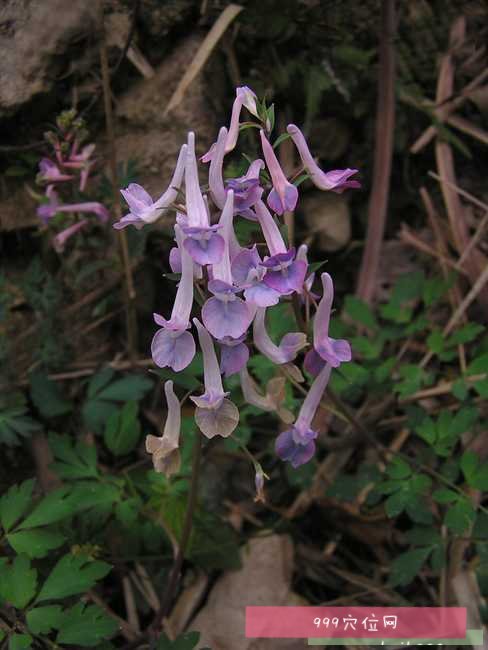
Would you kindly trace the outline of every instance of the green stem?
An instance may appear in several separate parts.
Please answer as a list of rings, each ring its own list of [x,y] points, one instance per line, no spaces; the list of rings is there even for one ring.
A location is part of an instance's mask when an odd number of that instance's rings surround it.
[[[183,530],[174,563],[160,607],[151,626],[152,633],[159,633],[159,629],[164,618],[168,615],[174,596],[177,587],[184,558],[189,542],[192,529],[194,512],[196,507],[198,482],[200,471],[200,465],[202,445],[201,435],[197,432],[193,450],[193,454],[192,471],[190,489],[185,515]]]

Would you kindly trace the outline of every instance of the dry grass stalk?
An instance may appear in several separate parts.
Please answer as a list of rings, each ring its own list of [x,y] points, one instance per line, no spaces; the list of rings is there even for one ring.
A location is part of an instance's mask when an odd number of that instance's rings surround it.
[[[237,16],[243,9],[241,5],[231,4],[226,7],[208,33],[197,52],[192,62],[184,74],[170,99],[168,104],[164,112],[164,117],[181,103],[187,90],[193,81],[203,68],[215,47],[229,26]]]
[[[374,159],[373,182],[368,211],[368,224],[365,245],[358,280],[356,293],[364,301],[368,303],[372,302],[376,288],[381,249],[386,221],[392,162],[395,115],[395,49],[393,40],[396,22],[395,0],[382,0],[381,7],[382,24],[380,38],[379,61],[378,97],[375,132],[376,147]]]

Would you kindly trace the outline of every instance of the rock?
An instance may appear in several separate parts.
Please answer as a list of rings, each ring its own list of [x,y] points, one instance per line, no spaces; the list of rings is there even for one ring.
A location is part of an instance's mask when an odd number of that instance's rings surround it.
[[[64,55],[70,45],[78,44],[76,66],[88,65],[91,59],[87,48],[79,47],[81,42],[88,38],[93,39],[93,34],[96,27],[97,3],[82,0],[4,0],[0,9],[0,118],[8,116],[40,93],[49,91],[62,71],[68,67]]]
[[[0,231],[11,231],[31,227],[37,227],[40,222],[36,212],[37,204],[33,198],[24,190],[19,188],[9,195],[0,196]]]
[[[316,192],[305,195],[299,206],[303,212],[310,234],[318,238],[318,248],[327,252],[334,252],[346,246],[351,237],[351,219],[349,206],[346,197],[330,192]]]
[[[151,79],[138,82],[124,95],[119,98],[117,104],[117,115],[120,125],[116,143],[119,160],[134,159],[139,173],[137,181],[153,195],[160,193],[166,189],[166,185],[172,174],[181,145],[186,142],[188,130],[193,130],[196,134],[196,142],[197,154],[203,154],[216,139],[218,126],[206,96],[206,86],[201,72],[188,90],[182,103],[166,117],[163,117],[163,111],[183,74],[201,44],[202,38],[192,36],[182,41],[168,57],[157,67],[155,76]]]
[[[306,647],[304,639],[245,639],[245,605],[268,606],[306,605],[290,589],[293,567],[293,546],[289,536],[271,535],[270,536],[252,538],[242,550],[242,566],[240,570],[226,573],[218,581],[212,590],[205,606],[190,625],[190,629],[199,631],[201,635],[198,648],[210,647],[214,650],[296,650]]]

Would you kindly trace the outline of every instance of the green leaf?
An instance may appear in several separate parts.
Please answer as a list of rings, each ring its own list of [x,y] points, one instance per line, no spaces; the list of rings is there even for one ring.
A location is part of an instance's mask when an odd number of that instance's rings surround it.
[[[29,530],[25,530],[8,534],[7,539],[12,548],[19,554],[24,553],[31,558],[42,558],[46,556],[50,550],[57,548],[66,540],[65,536],[59,533],[53,531],[36,528]]]
[[[468,323],[451,335],[447,341],[447,345],[451,346],[468,343],[474,340],[480,334],[485,330],[485,327],[482,325],[474,323]]]
[[[383,348],[384,343],[381,339],[377,338],[373,341],[371,341],[365,337],[361,336],[359,337],[355,337],[351,339],[351,343],[352,349],[364,358],[370,360],[377,359],[380,355]]]
[[[425,277],[423,271],[419,270],[411,273],[400,275],[394,286],[392,294],[395,301],[400,303],[417,299],[421,297],[425,281]]]
[[[121,498],[121,486],[116,483],[115,479],[110,483],[102,483],[90,481],[80,481],[75,483],[71,489],[71,499],[76,505],[77,512],[81,512],[89,509],[98,507],[104,510],[111,509],[111,506]]]
[[[88,605],[82,603],[78,603],[69,609],[64,611],[59,626],[59,631],[56,638],[56,643],[91,647],[99,645],[101,641],[115,634],[119,627],[117,621],[108,617],[100,607],[94,604]]]
[[[402,364],[399,369],[399,374],[403,381],[397,383],[393,388],[394,391],[399,393],[400,397],[406,397],[416,392],[424,385],[429,385],[432,381],[432,376],[419,366],[414,364]]]
[[[424,474],[414,474],[410,479],[409,483],[409,487],[412,492],[416,494],[421,494],[426,492],[431,487],[432,483],[432,479],[428,476]]]
[[[422,293],[422,298],[426,307],[430,307],[444,296],[452,285],[455,280],[455,273],[449,278],[445,279],[441,276],[428,279],[424,282]]]
[[[387,498],[385,502],[385,510],[388,517],[392,518],[402,513],[411,499],[411,494],[407,491],[403,490],[399,490]]]
[[[0,595],[5,601],[18,609],[23,609],[32,599],[36,593],[37,581],[37,571],[31,567],[30,559],[25,555],[19,555],[14,558],[13,563],[3,565],[0,569]]]
[[[461,468],[469,486],[483,491],[488,490],[488,463],[481,463],[479,458],[473,451],[467,450],[463,455],[461,459]]]
[[[444,348],[444,338],[440,330],[434,330],[428,337],[426,342],[429,350],[438,355]]]
[[[392,461],[388,465],[386,469],[386,473],[393,479],[405,479],[411,475],[411,469],[408,463],[401,458],[395,456]]]
[[[479,380],[473,383],[473,387],[478,394],[481,398],[486,399],[488,398],[488,378],[484,378],[486,379]]]
[[[97,433],[101,433],[107,421],[111,414],[117,411],[117,406],[112,402],[111,402],[96,399],[87,401],[83,404],[82,411],[83,419],[87,427]]]
[[[436,527],[416,526],[405,533],[405,535],[410,544],[420,546],[434,546],[442,543],[442,539],[441,535]]]
[[[57,462],[56,461],[51,467],[62,479],[68,479],[98,478],[97,459],[97,452],[95,446],[87,445],[80,440],[75,442],[71,437],[51,433],[49,436],[49,445]]]
[[[461,497],[447,512],[444,519],[444,524],[456,534],[462,534],[469,528],[475,517],[476,513],[470,501],[466,498]]]
[[[240,568],[241,563],[237,536],[232,528],[213,514],[201,512],[196,512],[194,528],[190,541],[188,556],[195,564],[208,570],[214,569],[219,570],[231,570]]]
[[[46,635],[53,629],[58,629],[58,626],[62,617],[62,609],[60,605],[51,605],[49,606],[45,606],[37,607],[28,611],[26,615],[27,625],[32,633]]]
[[[139,513],[142,509],[142,502],[140,498],[133,497],[133,498],[126,499],[116,505],[115,513],[117,520],[121,522],[124,527],[131,528],[135,523],[139,515]]]
[[[7,533],[10,530],[15,522],[19,520],[27,509],[31,501],[33,487],[35,482],[33,478],[25,481],[21,484],[12,486],[7,493],[2,496],[0,500],[0,522]]]
[[[357,297],[348,294],[345,298],[344,306],[346,313],[350,315],[353,320],[357,323],[365,326],[371,329],[377,329],[378,325],[374,314],[368,305]]]
[[[460,466],[468,485],[472,479],[473,480],[479,463],[479,459],[476,453],[470,450],[466,450],[461,457]]]
[[[464,401],[468,395],[469,391],[467,383],[462,379],[458,379],[460,380],[455,381],[452,387],[452,394],[460,401]]]
[[[474,375],[486,373],[488,366],[488,353],[484,353],[478,357],[473,360],[467,369],[467,375]]]
[[[394,559],[391,565],[391,570],[388,583],[391,587],[408,585],[416,576],[434,548],[433,546],[423,547],[424,548],[413,549],[406,552]]]
[[[9,642],[9,650],[25,650],[31,647],[33,642],[33,638],[28,634],[15,634],[10,637]]]
[[[139,401],[150,390],[153,388],[153,381],[147,377],[136,375],[130,375],[115,381],[98,393],[97,397],[101,400],[124,402],[130,400]]]
[[[484,463],[479,465],[476,471],[475,475],[469,483],[471,487],[472,487],[481,491],[488,491],[488,463]]]
[[[286,133],[282,133],[275,141],[272,146],[275,148],[281,144],[284,141],[292,137],[291,136],[290,134],[285,132]]]
[[[393,356],[392,358],[388,359],[376,367],[374,371],[375,380],[381,383],[391,379],[391,373],[394,366],[395,366],[396,360]]]
[[[94,398],[100,390],[106,386],[110,382],[116,372],[111,368],[107,367],[102,370],[93,376],[89,383],[88,388],[87,394],[90,399]]]
[[[459,409],[452,420],[450,427],[450,433],[459,436],[470,430],[475,424],[479,418],[480,414],[478,408],[465,406]]]
[[[413,522],[420,524],[424,524],[428,525],[432,523],[433,519],[432,513],[426,505],[423,499],[412,491],[410,493],[411,497],[408,501],[405,508],[406,512]]]
[[[134,401],[130,401],[126,403],[121,411],[113,414],[107,422],[104,437],[104,441],[109,450],[116,456],[122,456],[131,452],[136,446],[139,440],[141,431],[141,426],[138,417],[138,404]]]
[[[0,412],[0,442],[10,446],[14,446],[22,444],[19,436],[26,438],[32,434],[31,433],[42,428],[42,425],[26,415],[28,411],[23,395],[15,394],[7,400],[1,400],[7,404],[2,405],[2,409]]]
[[[433,491],[432,497],[435,501],[442,504],[451,503],[456,502],[459,496],[458,493],[452,490],[445,488],[441,488]]]
[[[58,599],[84,592],[92,588],[96,582],[108,574],[112,567],[108,564],[104,562],[91,560],[89,557],[81,555],[74,555],[68,554],[61,558],[54,567],[45,582],[37,599],[37,603],[51,599]]]
[[[48,494],[40,501],[31,513],[17,528],[18,531],[45,525],[59,521],[75,513],[76,511],[76,505],[69,498],[70,487],[61,487]]]
[[[415,427],[416,433],[424,440],[431,445],[434,445],[437,439],[437,431],[436,426],[434,422],[431,417],[425,417],[420,424]]]
[[[45,418],[50,418],[55,417],[69,413],[72,409],[72,403],[65,399],[62,394],[57,383],[49,379],[46,373],[39,371],[30,374],[29,380],[30,382],[30,392],[32,400],[39,411]]]

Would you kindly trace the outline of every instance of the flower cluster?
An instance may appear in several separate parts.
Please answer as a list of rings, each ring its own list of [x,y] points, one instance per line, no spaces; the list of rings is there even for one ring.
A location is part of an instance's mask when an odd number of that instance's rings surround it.
[[[158,327],[151,344],[152,359],[157,366],[180,372],[190,364],[196,352],[197,342],[202,352],[204,369],[204,393],[189,397],[195,405],[195,420],[200,431],[208,438],[231,435],[239,422],[239,413],[224,386],[223,378],[239,375],[244,400],[264,410],[276,412],[289,427],[276,439],[276,454],[296,468],[314,455],[317,432],[311,426],[332,369],[351,359],[349,342],[329,337],[329,322],[333,297],[332,279],[328,273],[322,273],[322,298],[311,293],[314,275],[308,272],[307,247],[303,245],[296,249],[286,244],[278,217],[295,209],[299,196],[298,188],[283,172],[269,137],[272,126],[272,114],[248,87],[237,88],[229,129],[222,127],[214,144],[200,161],[208,166],[208,191],[202,193],[195,150],[195,135],[191,132],[180,150],[172,180],[164,193],[154,201],[140,185],[131,184],[122,192],[130,211],[114,226],[119,229],[133,224],[137,229],[155,221],[171,210],[175,211],[175,246],[170,252],[169,263],[173,272],[181,275],[170,317],[155,314],[154,319]],[[308,344],[307,333],[299,331],[287,333],[278,344],[273,341],[267,329],[267,309],[283,300],[295,300],[299,309],[305,304],[309,314],[311,304],[315,304],[312,347],[305,356],[304,366],[314,379],[296,420],[283,404],[285,378],[277,376],[264,395],[247,370],[251,345],[275,364],[296,376],[301,374],[293,363]],[[168,404],[168,418],[162,438],[147,437],[147,450],[152,453],[156,470],[173,473],[178,465],[180,405],[174,394],[172,382],[167,382],[165,388]],[[224,157],[236,147],[243,107],[258,121],[251,124],[258,127],[263,158],[251,161],[245,175],[235,178],[223,179]],[[308,177],[319,189],[337,192],[360,186],[358,182],[350,179],[357,171],[352,169],[323,172],[313,158],[299,128],[291,123],[280,140],[289,136],[295,144]],[[264,241],[243,247],[235,233],[236,220],[242,218],[258,222]],[[260,471],[259,477],[261,493],[263,475]],[[194,298],[197,290],[201,309]]]
[[[39,172],[37,176],[37,183],[46,187],[44,199],[37,209],[37,215],[46,226],[57,214],[66,213],[74,217],[67,226],[64,222],[64,228],[53,238],[52,245],[59,252],[63,251],[68,239],[90,224],[88,219],[78,217],[82,214],[94,214],[102,223],[106,223],[110,217],[107,210],[101,203],[92,201],[73,201],[63,202],[60,197],[60,192],[69,188],[71,196],[84,193],[91,173],[95,164],[93,157],[95,145],[91,144],[83,145],[86,135],[82,121],[76,118],[76,113],[73,109],[62,113],[57,120],[58,132],[47,132],[46,138],[53,148],[52,158],[42,158],[39,164]]]

